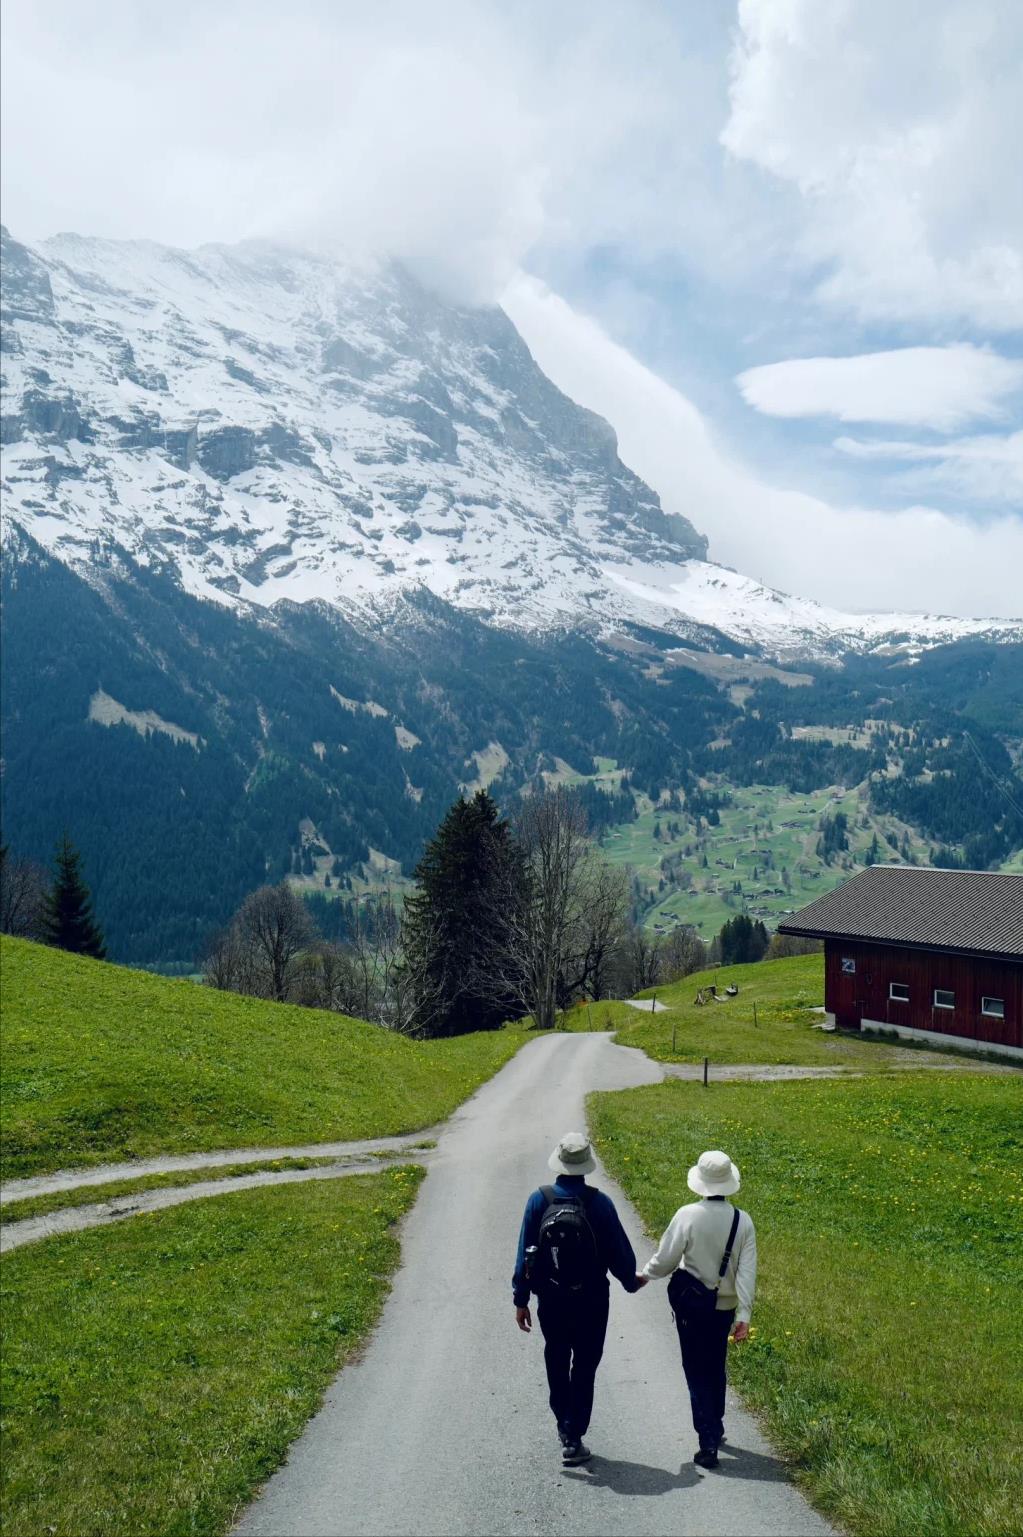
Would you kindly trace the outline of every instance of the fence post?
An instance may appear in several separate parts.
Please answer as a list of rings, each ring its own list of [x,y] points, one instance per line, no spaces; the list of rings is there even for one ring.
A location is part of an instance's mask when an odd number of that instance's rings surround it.
[[[676,1049],[676,1039],[677,1021],[673,1018],[672,1027],[672,1052],[674,1053]]]
[[[755,1028],[758,1028],[757,1007],[756,1001],[754,1003],[754,1024]]]
[[[703,1080],[703,1085],[708,1087],[708,1070],[709,1060],[706,1056],[704,1059]]]

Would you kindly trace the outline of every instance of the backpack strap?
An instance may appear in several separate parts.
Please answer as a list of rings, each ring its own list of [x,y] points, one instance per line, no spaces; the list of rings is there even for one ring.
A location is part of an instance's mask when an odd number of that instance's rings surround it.
[[[727,1243],[719,1269],[717,1284],[713,1290],[718,1290],[725,1275],[732,1252],[741,1216],[741,1209],[735,1208]]]
[[[545,1210],[557,1201],[558,1197],[554,1187],[549,1185],[540,1187],[540,1193],[543,1197],[545,1202]]]

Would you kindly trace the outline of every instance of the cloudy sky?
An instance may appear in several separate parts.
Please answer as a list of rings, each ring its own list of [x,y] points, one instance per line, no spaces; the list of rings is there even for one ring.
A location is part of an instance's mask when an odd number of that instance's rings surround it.
[[[1015,615],[1023,613],[1023,13],[1019,0],[600,0],[435,0],[434,4],[341,0],[49,0],[5,0],[3,217],[18,237],[31,240],[62,230],[190,244],[260,236],[319,246],[365,246],[397,255],[458,301],[504,303],[548,373],[617,426],[625,459],[709,535],[713,557],[781,587],[853,608],[890,607]]]

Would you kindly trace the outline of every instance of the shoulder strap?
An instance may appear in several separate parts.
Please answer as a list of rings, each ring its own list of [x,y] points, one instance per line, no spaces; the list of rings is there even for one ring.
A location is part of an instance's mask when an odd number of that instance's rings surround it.
[[[540,1192],[544,1199],[545,1205],[545,1210],[557,1201],[558,1197],[553,1185],[540,1187]]]
[[[733,1248],[739,1224],[741,1212],[737,1207],[734,1212],[726,1248],[719,1268],[717,1285],[714,1290],[718,1290],[726,1272]]]

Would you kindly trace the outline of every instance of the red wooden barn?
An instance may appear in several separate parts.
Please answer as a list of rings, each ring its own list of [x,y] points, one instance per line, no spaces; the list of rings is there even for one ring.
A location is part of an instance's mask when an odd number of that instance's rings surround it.
[[[825,941],[825,1008],[839,1028],[874,1030],[913,1040],[985,1049],[1023,1061],[1023,874],[875,865],[856,875],[779,925],[781,932]]]

